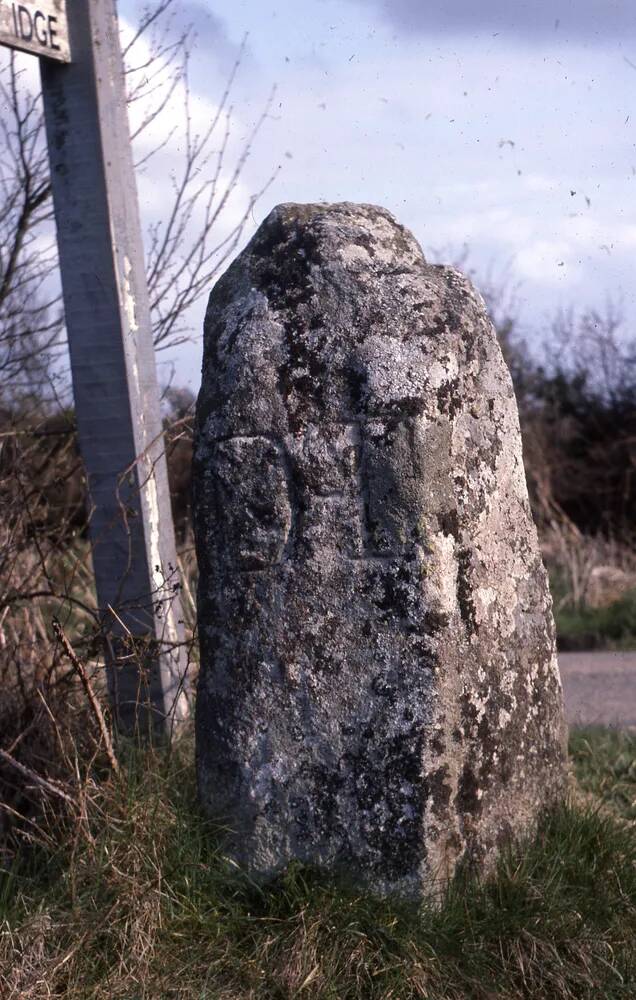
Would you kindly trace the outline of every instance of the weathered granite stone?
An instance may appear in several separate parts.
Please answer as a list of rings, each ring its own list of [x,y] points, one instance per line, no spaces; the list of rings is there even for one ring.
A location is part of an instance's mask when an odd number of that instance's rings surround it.
[[[200,798],[207,812],[229,823],[228,851],[258,877],[276,873],[292,859],[346,871],[378,891],[417,896],[464,860],[487,868],[504,840],[532,827],[542,807],[560,798],[565,786],[564,724],[549,592],[527,499],[517,413],[511,381],[481,299],[457,270],[426,263],[416,240],[385,211],[371,205],[279,205],[213,289],[206,318],[203,381],[198,403],[195,460],[195,527],[200,570],[199,609],[201,664],[197,712],[197,749]]]

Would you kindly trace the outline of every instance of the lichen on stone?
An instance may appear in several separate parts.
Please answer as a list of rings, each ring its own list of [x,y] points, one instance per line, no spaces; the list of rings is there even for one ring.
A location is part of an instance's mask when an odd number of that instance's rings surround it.
[[[198,402],[194,478],[194,516],[200,573],[199,608],[201,663],[197,709],[197,763],[201,804],[228,825],[227,851],[256,876],[269,877],[293,859],[351,874],[377,891],[419,897],[461,863],[489,867],[504,841],[533,827],[542,808],[561,797],[566,787],[563,713],[549,591],[526,493],[517,411],[511,382],[482,299],[458,270],[427,264],[413,236],[380,207],[346,204],[276,207],[212,291],[206,317],[203,380]]]

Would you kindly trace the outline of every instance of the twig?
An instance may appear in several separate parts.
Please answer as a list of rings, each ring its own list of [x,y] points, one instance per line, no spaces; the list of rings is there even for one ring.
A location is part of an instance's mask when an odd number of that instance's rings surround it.
[[[78,674],[99,727],[111,768],[115,774],[119,774],[119,765],[114,750],[111,736],[106,723],[102,710],[84,666],[77,656],[66,636],[60,623],[57,619],[53,619],[52,626],[54,632],[68,658]]]
[[[70,796],[55,785],[15,759],[11,754],[4,750],[0,749],[0,758],[12,766],[24,776],[67,802],[75,808],[76,803]]]

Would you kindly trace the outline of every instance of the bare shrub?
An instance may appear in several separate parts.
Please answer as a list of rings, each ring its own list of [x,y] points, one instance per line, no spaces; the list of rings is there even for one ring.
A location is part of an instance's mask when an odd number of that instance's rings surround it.
[[[636,587],[636,548],[626,540],[596,536],[585,535],[570,520],[553,518],[549,525],[544,525],[542,533],[542,552],[546,563],[553,573],[559,575],[560,589],[557,599],[557,610],[564,608],[580,610],[586,607],[596,608],[608,606]]]

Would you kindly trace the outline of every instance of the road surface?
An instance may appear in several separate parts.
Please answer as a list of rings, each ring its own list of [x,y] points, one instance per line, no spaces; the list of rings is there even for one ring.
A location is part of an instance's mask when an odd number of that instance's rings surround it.
[[[559,663],[564,692],[566,714],[570,725],[582,725],[599,724],[636,729],[636,651],[624,652],[559,653]]]

